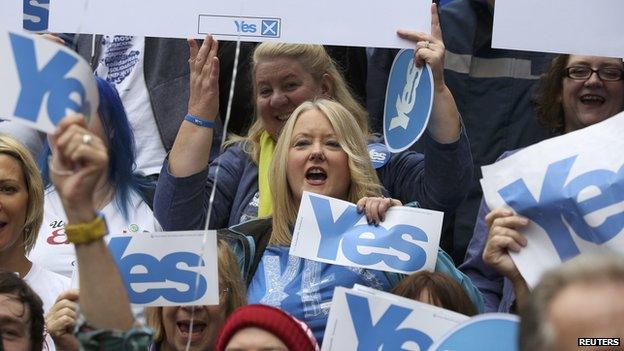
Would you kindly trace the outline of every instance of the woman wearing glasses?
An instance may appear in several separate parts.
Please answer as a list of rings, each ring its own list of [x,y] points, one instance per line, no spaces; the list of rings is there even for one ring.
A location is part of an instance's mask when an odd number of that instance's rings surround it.
[[[624,110],[624,64],[621,58],[611,58],[569,55],[561,55],[554,59],[549,70],[543,78],[538,93],[536,111],[541,122],[552,129],[554,136],[572,132],[605,120]],[[526,284],[509,255],[508,250],[517,252],[526,245],[526,240],[519,232],[529,224],[528,218],[516,215],[506,208],[499,208],[491,211],[482,200],[474,232],[464,262],[460,269],[469,276],[485,297],[485,312],[509,312],[516,299],[515,289],[519,296],[527,292]],[[518,304],[523,296],[518,297]]]

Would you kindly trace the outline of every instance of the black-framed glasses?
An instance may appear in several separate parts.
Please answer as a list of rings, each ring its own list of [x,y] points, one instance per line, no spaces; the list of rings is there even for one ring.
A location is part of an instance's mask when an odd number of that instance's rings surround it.
[[[585,66],[573,66],[571,67],[567,67],[564,71],[566,76],[571,79],[578,80],[586,80],[590,78],[593,73],[597,73],[598,77],[603,81],[618,81],[624,79],[624,70],[618,68],[612,67],[606,67],[595,70],[589,67]]]

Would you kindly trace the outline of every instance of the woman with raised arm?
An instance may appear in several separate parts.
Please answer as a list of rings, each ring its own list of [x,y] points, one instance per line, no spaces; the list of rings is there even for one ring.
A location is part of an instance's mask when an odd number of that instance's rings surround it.
[[[251,219],[270,215],[273,209],[268,174],[277,139],[290,115],[304,101],[322,97],[337,101],[348,110],[361,131],[369,137],[369,144],[380,143],[382,139],[369,136],[366,112],[351,94],[344,79],[321,45],[301,45],[267,42],[260,44],[253,53],[253,84],[257,117],[246,138],[232,139],[221,156],[208,165],[213,132],[211,127],[219,111],[218,94],[219,62],[216,56],[218,43],[208,36],[200,49],[194,41],[190,41],[191,90],[188,115],[182,124],[170,155],[164,165],[158,182],[155,200],[155,215],[166,230],[176,230],[204,228],[210,193],[216,185],[215,195],[209,227],[218,228],[236,224]],[[472,175],[472,161],[469,146],[452,96],[444,83],[443,74],[444,50],[435,5],[433,5],[432,35],[399,30],[399,35],[416,43],[416,64],[421,66],[426,62],[432,67],[435,83],[432,117],[424,137],[426,158],[421,154],[410,151],[392,155],[385,148],[383,161],[376,162],[376,173],[388,195],[405,203],[417,201],[425,208],[451,212],[464,197]]]
[[[58,193],[67,217],[65,232],[69,241],[75,248],[77,264],[79,269],[80,311],[84,317],[84,323],[79,322],[79,339],[83,348],[87,350],[119,350],[124,349],[122,345],[136,345],[135,350],[146,350],[151,340],[151,334],[133,329],[134,320],[125,287],[112,256],[103,239],[108,232],[105,216],[96,210],[96,188],[102,174],[106,174],[109,160],[108,151],[105,143],[89,129],[83,116],[71,116],[63,119],[54,134],[49,137],[52,150],[52,158],[50,166],[50,177]]]
[[[115,88],[104,80],[96,77],[100,103],[98,109],[97,117],[93,118],[88,125],[90,133],[102,140],[107,149],[109,161],[106,170],[100,173],[94,192],[94,202],[97,211],[101,211],[106,217],[110,232],[115,233],[136,233],[160,231],[160,227],[154,218],[151,208],[155,184],[146,177],[136,172],[134,138],[123,105]],[[43,157],[42,172],[44,176],[45,193],[44,202],[44,217],[37,241],[29,257],[34,261],[55,272],[71,278],[74,272],[76,259],[73,247],[67,238],[63,229],[67,219],[58,190],[50,181],[48,174],[48,159],[51,153],[48,147]]]
[[[292,233],[303,192],[307,191],[355,203],[370,223],[378,224],[384,220],[386,211],[392,206],[401,205],[401,201],[382,197],[382,188],[368,156],[365,137],[352,115],[341,105],[330,100],[320,99],[313,102],[305,102],[294,111],[282,130],[271,165],[270,176],[271,197],[274,205],[272,217],[253,220],[219,231],[222,235],[239,244],[236,248],[244,277],[248,285],[248,299],[250,303],[261,303],[280,308],[308,324],[319,342],[323,339],[328,310],[336,286],[352,287],[355,283],[381,290],[389,290],[403,277],[397,274],[368,269],[354,268],[324,263],[289,255]],[[458,282],[471,298],[475,305],[482,307],[481,297],[470,281],[456,269],[448,256],[440,250],[437,256],[436,271],[446,274]]]

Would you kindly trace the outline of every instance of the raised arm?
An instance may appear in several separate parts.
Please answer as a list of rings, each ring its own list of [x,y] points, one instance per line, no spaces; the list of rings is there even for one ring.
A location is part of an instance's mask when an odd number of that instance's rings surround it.
[[[66,231],[69,240],[75,244],[77,263],[79,268],[80,308],[90,326],[99,329],[129,330],[133,325],[134,320],[124,285],[113,259],[103,239],[106,230],[96,212],[93,197],[98,179],[103,172],[107,172],[108,160],[107,148],[101,140],[90,132],[82,116],[71,116],[61,121],[55,134],[50,136],[53,157],[50,176],[61,198],[68,220]]]
[[[422,33],[413,31],[400,29],[396,32],[400,37],[416,43],[415,64],[420,67],[427,63],[431,68],[433,75],[435,88],[432,114],[428,126],[428,131],[433,138],[438,142],[443,144],[452,143],[458,140],[460,136],[461,127],[458,110],[453,97],[444,80],[444,60],[445,48],[436,5],[432,3],[431,8],[432,23],[431,21],[431,34]]]
[[[473,165],[469,142],[462,128],[459,114],[453,97],[444,81],[444,57],[445,49],[435,3],[431,8],[432,15],[431,34],[422,33],[406,30],[397,30],[398,35],[415,43],[415,65],[422,66],[426,63],[431,67],[435,87],[432,114],[423,141],[426,157],[411,151],[405,151],[393,156],[387,165],[378,171],[380,179],[386,189],[391,190],[391,195],[405,202],[418,201],[422,207],[448,212],[452,212],[467,194],[473,174]]]
[[[169,172],[175,177],[187,177],[202,171],[208,166],[213,138],[213,129],[209,124],[214,123],[219,111],[219,61],[217,57],[218,42],[208,35],[199,49],[196,40],[189,39],[190,56],[189,60],[190,76],[190,92],[187,118],[182,122],[171,151],[168,158],[169,166]]]

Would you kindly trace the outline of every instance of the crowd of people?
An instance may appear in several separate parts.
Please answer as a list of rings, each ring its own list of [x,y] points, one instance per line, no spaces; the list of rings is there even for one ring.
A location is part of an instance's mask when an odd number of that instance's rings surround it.
[[[254,115],[233,116],[239,135],[224,133],[224,95],[232,83],[226,80],[225,68],[234,65],[222,44],[209,35],[203,41],[115,36],[46,36],[85,54],[93,67],[100,101],[96,116],[67,115],[48,138],[10,122],[0,122],[0,350],[320,350],[335,288],[362,285],[472,316],[488,311],[520,314],[519,349],[524,350],[576,350],[578,338],[624,338],[624,305],[618,299],[624,291],[624,258],[609,254],[580,256],[545,274],[534,290],[529,287],[510,256],[528,245],[523,231],[531,220],[506,207],[489,209],[478,190],[479,166],[508,156],[531,143],[594,125],[624,111],[624,63],[622,58],[513,52],[491,48],[491,17],[494,0],[454,0],[440,9],[433,4],[431,34],[399,29],[397,35],[413,43],[415,66],[430,65],[435,85],[431,119],[416,149],[390,154],[383,164],[370,162],[369,146],[384,143],[378,132],[379,104],[385,93],[389,65],[384,64],[397,53],[382,49],[369,50],[367,77],[343,70],[333,55],[344,51],[319,45],[264,42],[249,48],[250,58],[241,64],[250,76],[237,82],[236,111],[248,111]],[[447,219],[434,271],[409,275],[324,263],[290,255],[289,251],[300,202],[305,191],[355,203],[370,225],[378,225],[392,206],[420,207],[444,212]],[[142,235],[149,232],[218,229],[218,305],[200,306],[131,307],[123,279],[107,246],[107,233]],[[493,60],[525,61],[536,66],[526,72],[498,70]],[[466,20],[474,25],[474,34],[460,40],[457,28]],[[525,135],[510,141],[496,134],[502,122],[505,134]],[[471,56],[472,64],[461,68],[461,56]],[[361,55],[352,66],[361,68]]]

